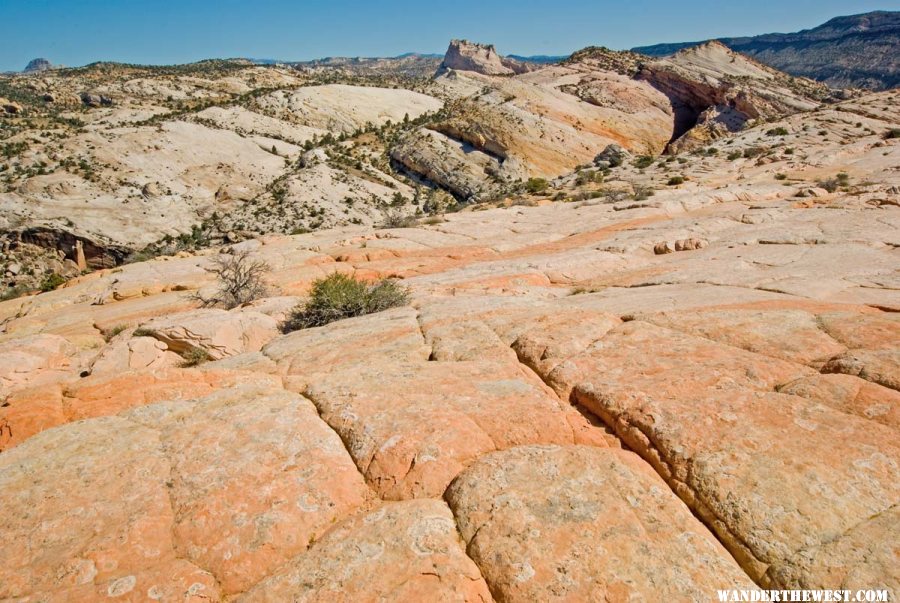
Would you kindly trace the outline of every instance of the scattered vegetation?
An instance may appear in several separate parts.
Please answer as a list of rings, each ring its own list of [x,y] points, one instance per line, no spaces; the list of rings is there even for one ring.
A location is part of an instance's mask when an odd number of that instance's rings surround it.
[[[55,290],[67,282],[67,279],[58,273],[53,272],[46,275],[40,285],[40,290],[43,292],[47,292]]]
[[[684,183],[684,177],[680,176],[673,176],[667,181],[667,185],[672,186],[679,185]]]
[[[530,178],[525,184],[525,189],[528,193],[532,194],[536,194],[540,193],[544,191],[548,188],[549,184],[547,180],[543,178]]]
[[[219,306],[230,309],[260,298],[266,296],[268,289],[264,280],[271,267],[264,261],[252,259],[248,250],[242,250],[227,254],[221,254],[213,260],[212,266],[205,269],[216,276],[219,290],[211,297],[207,298],[198,292],[193,297],[207,307]]]
[[[654,161],[653,157],[648,155],[643,155],[636,158],[632,163],[636,168],[640,169],[644,169],[651,166]]]
[[[900,138],[900,128],[891,128],[884,133],[883,136],[884,139],[896,139]]]
[[[30,293],[31,289],[25,285],[20,284],[9,288],[8,288],[0,294],[0,302],[15,299],[26,295]]]
[[[389,210],[386,214],[384,219],[378,227],[382,229],[407,228],[415,226],[417,222],[415,217],[396,210]]]
[[[644,184],[632,183],[633,193],[631,198],[636,201],[640,201],[645,200],[654,195],[655,191],[651,186],[643,185]]]
[[[340,273],[334,273],[313,283],[309,298],[306,302],[295,309],[282,325],[282,329],[285,333],[307,328],[322,326],[338,320],[374,313],[409,304],[410,294],[407,288],[390,279],[384,279],[371,283]]]
[[[817,186],[826,190],[827,192],[832,193],[845,188],[849,185],[849,174],[842,172],[833,177],[818,181]]]
[[[179,366],[183,368],[188,368],[200,365],[210,360],[211,359],[207,351],[201,348],[191,346],[185,353],[181,354],[184,361]]]
[[[102,335],[106,343],[108,343],[114,338],[128,328],[128,326],[124,324],[120,324],[113,327],[109,329],[100,329]]]
[[[789,134],[789,131],[784,127],[778,127],[767,130],[766,134],[770,136],[785,136]]]

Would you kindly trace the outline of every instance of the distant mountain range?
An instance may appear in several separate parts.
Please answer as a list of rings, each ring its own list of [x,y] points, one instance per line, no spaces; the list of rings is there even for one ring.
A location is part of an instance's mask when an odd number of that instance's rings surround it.
[[[900,83],[900,11],[878,11],[868,13],[834,18],[815,28],[794,33],[774,33],[749,37],[721,38],[716,39],[734,50],[792,75],[803,76],[822,81],[833,87],[859,87],[879,90],[897,87]],[[652,56],[669,55],[683,48],[696,45],[701,42],[681,42],[632,48],[633,51]]]

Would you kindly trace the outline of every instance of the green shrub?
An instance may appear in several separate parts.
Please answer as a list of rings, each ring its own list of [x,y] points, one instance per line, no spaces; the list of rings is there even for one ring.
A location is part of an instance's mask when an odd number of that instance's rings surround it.
[[[684,178],[681,176],[673,176],[668,180],[667,184],[670,186],[679,185],[684,183]]]
[[[784,127],[773,128],[769,130],[765,133],[770,136],[785,136],[789,134],[789,131]]]
[[[636,158],[633,162],[633,166],[639,169],[643,169],[648,167],[652,164],[654,160],[652,156],[647,155],[643,155]]]
[[[740,151],[734,151],[730,153],[729,153],[727,157],[728,160],[733,161],[738,159],[742,157],[743,153]]]
[[[66,283],[66,279],[62,276],[54,272],[45,276],[40,285],[40,290],[43,292],[48,292],[56,289]]]
[[[753,158],[762,155],[765,149],[758,147],[750,147],[743,150],[743,157],[748,158]]]
[[[883,139],[895,139],[900,138],[900,128],[893,128],[886,131],[883,135]]]
[[[388,278],[373,283],[369,283],[341,273],[333,273],[328,276],[318,280],[313,283],[309,298],[306,303],[296,308],[281,326],[285,333],[301,329],[322,326],[338,320],[379,312],[408,304],[410,297],[409,289]]]
[[[548,181],[543,178],[530,178],[525,184],[525,190],[529,193],[534,194],[539,193],[547,189],[549,185]]]
[[[26,295],[32,292],[30,288],[23,284],[21,284],[8,288],[1,293],[0,294],[0,302],[15,299]]]

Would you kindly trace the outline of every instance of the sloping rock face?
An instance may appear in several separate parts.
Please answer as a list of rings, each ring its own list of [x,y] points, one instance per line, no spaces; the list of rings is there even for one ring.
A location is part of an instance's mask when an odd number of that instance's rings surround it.
[[[782,34],[778,33],[747,37],[717,39],[734,50],[790,74],[819,80],[835,88],[869,88],[875,90],[890,89],[900,84],[900,62],[895,51],[900,39],[900,11],[875,11],[867,13],[836,17],[819,26],[798,32]],[[632,49],[646,55],[659,56],[671,54],[682,48],[697,45],[693,43],[663,44]]]
[[[498,55],[493,45],[473,43],[466,40],[455,40],[451,41],[442,63],[439,69],[450,69],[477,72],[486,75],[511,75],[524,73],[533,69],[524,63]]]
[[[261,238],[240,245],[271,266],[272,296],[229,311],[198,308],[193,292],[213,286],[208,269],[216,254],[163,258],[87,274],[52,292],[0,302],[0,523],[0,599],[19,601],[333,601],[707,601],[723,589],[881,589],[900,593],[897,547],[900,500],[900,392],[899,143],[883,134],[898,125],[899,93],[881,93],[742,131],[700,157],[610,168],[603,187],[654,186],[654,195],[604,194],[588,169],[553,183],[576,202],[517,203],[451,213],[442,222],[374,231],[360,228]],[[392,275],[411,289],[409,305],[286,334],[267,328],[307,293],[311,282],[334,271],[371,279]],[[181,344],[202,347],[221,359],[183,367]],[[659,242],[692,241],[676,253],[655,254]],[[764,153],[730,160],[730,151],[761,148]],[[686,178],[677,186],[665,185],[675,170]]]
[[[673,135],[673,150],[680,151],[696,148],[726,134],[741,130],[748,121],[769,119],[815,108],[828,93],[826,88],[811,81],[792,78],[734,52],[719,42],[713,41],[682,50],[671,57],[643,64],[636,77],[650,83],[670,98],[675,115],[675,127]]]
[[[478,68],[446,70],[438,75],[436,82],[454,100],[444,109],[448,116],[406,135],[391,151],[392,158],[408,170],[424,177],[464,199],[492,196],[512,183],[534,177],[553,178],[589,161],[610,144],[617,144],[637,153],[654,155],[662,152],[671,135],[673,115],[668,98],[648,84],[599,68],[594,60],[568,61],[565,66],[546,66],[533,72],[509,77],[492,76],[488,70]]]

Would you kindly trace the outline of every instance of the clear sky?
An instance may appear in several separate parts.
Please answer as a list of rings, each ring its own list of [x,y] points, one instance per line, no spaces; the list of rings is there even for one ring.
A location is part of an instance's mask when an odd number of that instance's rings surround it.
[[[792,31],[813,27],[832,17],[876,10],[900,10],[900,0],[528,0],[501,2],[486,0],[321,0],[182,0],[178,1],[122,0],[0,0],[0,70],[21,70],[31,58],[44,57],[56,64],[76,66],[100,60],[150,64],[182,63],[208,58],[244,57],[301,60],[331,56],[391,56],[407,52],[444,52],[448,41],[455,37],[494,43],[502,54],[566,54],[589,45],[603,45],[617,49],[662,42],[691,41],[716,37]]]

